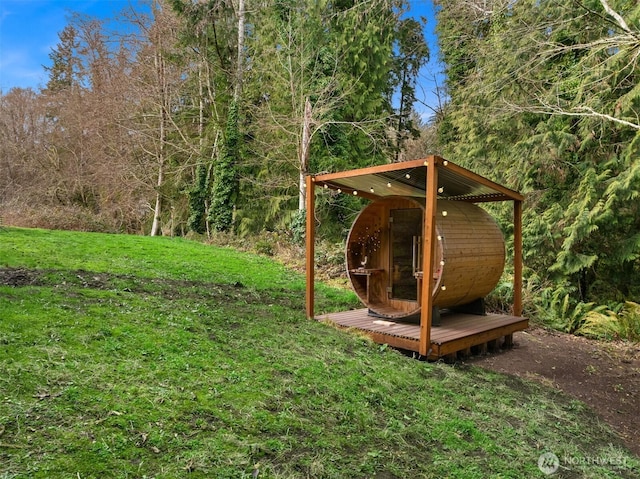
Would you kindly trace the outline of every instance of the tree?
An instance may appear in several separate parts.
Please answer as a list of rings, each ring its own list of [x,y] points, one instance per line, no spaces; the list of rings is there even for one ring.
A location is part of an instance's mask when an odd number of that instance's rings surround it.
[[[289,2],[274,2],[256,14],[250,45],[252,63],[248,78],[252,107],[250,113],[251,122],[250,165],[243,179],[244,188],[267,199],[259,213],[262,226],[274,221],[288,222],[296,210],[303,211],[306,205],[305,176],[309,173],[383,163],[393,157],[394,147],[402,142],[393,132],[399,125],[405,132],[410,126],[409,114],[418,66],[423,63],[428,52],[418,22],[401,21],[402,3],[379,0],[372,2],[353,1],[332,3],[312,3],[300,0]],[[404,97],[398,115],[392,108],[393,91],[403,88]],[[239,213],[244,224],[256,226],[255,214],[244,210]]]
[[[73,25],[66,25],[58,36],[60,41],[52,50],[49,56],[52,61],[52,67],[43,67],[49,74],[49,79],[47,83],[47,88],[50,92],[65,91],[69,91],[74,88],[78,87],[80,82],[79,78],[81,74],[81,62],[77,54],[77,51],[80,45],[78,38],[78,32]]]
[[[178,122],[183,110],[183,91],[186,80],[185,67],[178,52],[178,33],[181,29],[180,20],[161,0],[154,0],[152,7],[152,18],[137,17],[137,25],[142,33],[142,43],[138,51],[133,69],[132,79],[136,84],[132,86],[137,107],[129,123],[131,129],[145,158],[145,165],[156,171],[153,177],[147,172],[145,182],[154,182],[153,220],[150,232],[152,236],[161,234],[162,218],[166,201],[173,196],[181,169],[183,156],[189,158],[191,143],[185,131]]]
[[[0,96],[0,172],[0,204],[24,210],[23,205],[42,195],[42,186],[46,180],[46,124],[42,104],[36,92],[30,89],[13,88],[7,93]]]
[[[447,156],[461,159],[465,165],[522,190],[527,194],[525,241],[528,266],[543,280],[552,280],[556,285],[569,284],[578,299],[585,301],[617,299],[630,293],[629,278],[638,275],[639,234],[635,197],[640,180],[636,158],[638,149],[637,110],[639,106],[637,56],[639,35],[631,27],[640,15],[640,7],[633,2],[594,0],[580,2],[522,1],[515,2],[466,0],[449,3],[440,10],[439,21],[441,47],[449,76],[447,84],[451,100],[439,129]]]
[[[171,0],[171,6],[186,23],[180,33],[181,44],[189,48],[185,56],[186,62],[193,62],[197,69],[191,72],[191,78],[197,78],[196,96],[191,93],[197,99],[199,123],[198,130],[198,163],[193,174],[193,185],[189,188],[190,228],[200,232],[209,231],[210,223],[216,230],[227,231],[232,228],[235,203],[238,197],[236,170],[240,161],[241,125],[240,115],[245,53],[244,42],[245,23],[244,1],[240,0],[237,7],[226,1],[190,2],[182,0]]]
[[[429,50],[424,38],[423,25],[414,18],[405,18],[398,21],[396,64],[394,71],[395,80],[394,85],[399,92],[399,105],[397,109],[396,144],[395,160],[398,161],[406,143],[411,138],[416,139],[419,135],[414,118],[414,105],[416,101],[415,89],[419,71],[429,58]]]

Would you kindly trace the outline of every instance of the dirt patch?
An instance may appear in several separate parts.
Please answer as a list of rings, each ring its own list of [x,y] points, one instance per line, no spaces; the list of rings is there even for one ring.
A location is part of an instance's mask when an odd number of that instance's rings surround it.
[[[617,432],[631,451],[640,457],[640,442],[637,435],[640,427],[640,345],[602,342],[534,327],[514,335],[514,346],[512,350],[481,357],[466,358],[466,363],[536,381],[556,388],[584,402]]]
[[[236,302],[249,305],[277,304],[288,308],[304,310],[304,303],[298,294],[292,296],[290,291],[280,288],[265,290],[256,290],[236,281],[230,284],[160,278],[142,278],[137,276],[80,270],[31,269],[15,268],[0,268],[0,285],[16,287],[35,286],[46,286],[53,287],[60,291],[69,290],[69,295],[77,288],[117,291],[145,295],[160,296],[167,300],[190,299]]]
[[[8,268],[10,269],[0,269],[0,285],[4,285],[17,287],[33,285],[37,285],[40,284],[40,275],[33,272],[32,270],[24,269]]]

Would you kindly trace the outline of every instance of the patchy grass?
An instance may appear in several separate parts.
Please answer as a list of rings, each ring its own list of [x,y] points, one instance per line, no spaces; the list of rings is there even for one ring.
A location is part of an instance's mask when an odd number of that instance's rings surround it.
[[[545,477],[537,466],[542,452],[554,452],[560,459],[560,470],[554,477],[638,477],[639,461],[622,448],[616,436],[583,405],[550,388],[482,370],[418,361],[359,337],[304,318],[304,278],[263,257],[181,240],[7,228],[0,236],[0,478],[179,477],[251,478],[255,471],[260,478],[395,478],[420,477],[483,478]],[[318,292],[318,303],[327,310],[354,306],[354,295],[325,287]]]

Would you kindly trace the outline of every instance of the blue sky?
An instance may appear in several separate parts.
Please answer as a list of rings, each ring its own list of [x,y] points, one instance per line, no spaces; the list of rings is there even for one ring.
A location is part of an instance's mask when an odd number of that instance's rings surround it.
[[[42,65],[51,65],[49,54],[59,41],[58,34],[66,26],[69,10],[100,18],[113,17],[114,13],[129,5],[129,0],[0,0],[0,90],[6,93],[11,87],[36,88],[46,85],[47,77]]]
[[[135,2],[130,0],[0,0],[0,91],[5,93],[14,87],[38,89],[46,84],[47,76],[43,66],[51,64],[49,54],[59,41],[58,36],[67,23],[69,12],[73,11],[100,18],[112,18],[118,12]],[[432,78],[433,74],[438,73],[441,68],[437,65],[437,48],[433,31],[435,24],[433,9],[431,0],[412,0],[411,5],[412,14],[425,16],[428,20],[425,32],[429,41],[432,54],[432,60],[422,73],[419,87],[417,91],[418,97],[427,103],[435,107],[437,102],[432,92],[435,88]]]

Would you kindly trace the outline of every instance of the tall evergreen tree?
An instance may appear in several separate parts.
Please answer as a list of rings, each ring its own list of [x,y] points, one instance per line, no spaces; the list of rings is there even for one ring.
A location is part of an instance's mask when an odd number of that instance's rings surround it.
[[[439,13],[439,35],[443,57],[447,67],[450,103],[439,129],[447,156],[527,193],[526,225],[524,238],[527,264],[538,277],[558,285],[568,285],[580,300],[608,300],[628,297],[639,275],[640,227],[635,199],[640,182],[637,158],[639,139],[636,119],[640,101],[637,63],[640,33],[634,27],[640,14],[640,7],[636,2],[596,0],[578,2],[525,0],[516,2],[463,0],[443,3]]]
[[[80,84],[80,76],[81,62],[77,51],[80,45],[77,29],[72,25],[66,25],[58,36],[60,40],[56,46],[49,55],[53,65],[44,67],[49,76],[46,87],[49,92],[55,92],[63,90],[70,90]]]

